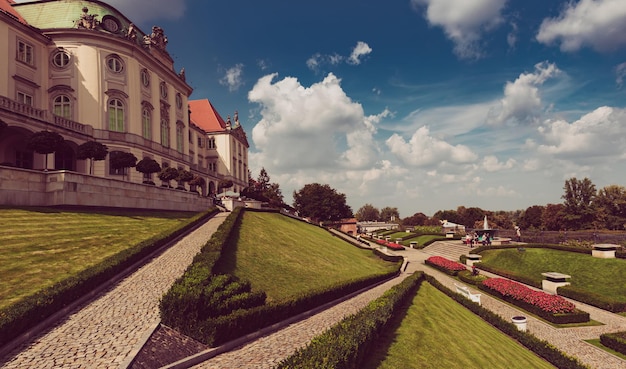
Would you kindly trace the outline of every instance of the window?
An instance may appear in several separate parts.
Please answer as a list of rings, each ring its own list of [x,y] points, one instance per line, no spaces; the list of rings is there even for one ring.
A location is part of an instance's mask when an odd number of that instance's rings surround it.
[[[150,83],[150,74],[147,69],[145,69],[145,68],[141,70],[141,82],[144,87],[149,87]]]
[[[184,135],[184,125],[180,124],[177,123],[176,128],[176,137],[177,151],[182,152],[183,152],[184,147],[183,145],[184,143],[183,139]]]
[[[71,107],[70,98],[66,95],[60,95],[55,97],[53,101],[53,114],[57,115],[66,119],[71,119]]]
[[[69,65],[70,59],[70,54],[66,51],[62,49],[58,49],[53,53],[52,58],[52,62],[55,67],[60,68],[65,68]]]
[[[162,99],[166,99],[168,96],[168,89],[166,84],[164,83],[166,82],[161,82],[160,85],[160,96]]]
[[[202,148],[203,146],[203,139],[202,137],[198,137],[198,147]]]
[[[176,107],[181,110],[183,103],[182,95],[179,93],[178,93],[176,95]]]
[[[124,132],[124,106],[121,100],[117,99],[111,99],[108,104],[108,109],[109,131]]]
[[[211,137],[207,139],[207,147],[210,149],[215,149],[216,147],[215,138],[213,137]]]
[[[104,29],[112,33],[116,33],[120,31],[121,26],[119,21],[114,17],[109,15],[105,15],[102,20],[101,23]]]
[[[17,52],[17,59],[22,62],[31,65],[35,64],[34,63],[34,53],[33,46],[23,41],[19,40],[18,39]]]
[[[160,128],[161,142],[162,146],[167,147],[169,147],[169,123],[166,119],[162,119]]]
[[[149,109],[147,108],[143,108],[142,113],[142,129],[143,137],[147,139],[151,139],[151,113]]]
[[[18,90],[17,95],[17,99],[18,103],[25,104],[23,105],[33,106],[33,97],[30,95],[23,92],[19,92]]]
[[[16,167],[26,169],[33,169],[33,153],[31,152],[16,150],[15,155],[16,161],[15,163]]]
[[[119,56],[115,55],[111,55],[107,57],[106,62],[108,69],[112,72],[116,73],[120,73],[124,70],[124,66],[123,62]]]

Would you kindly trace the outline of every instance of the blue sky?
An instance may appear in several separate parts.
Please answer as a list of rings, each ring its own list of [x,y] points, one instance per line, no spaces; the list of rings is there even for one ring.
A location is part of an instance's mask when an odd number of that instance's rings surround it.
[[[334,0],[302,1],[106,0],[146,31],[154,24],[164,28],[177,69],[185,67],[188,83],[195,89],[191,99],[209,98],[224,117],[238,111],[250,142],[250,167],[254,178],[264,166],[273,181],[279,183],[287,202],[292,203],[291,194],[309,182],[326,183],[345,195],[354,212],[367,202],[377,207],[398,207],[401,217],[464,206],[477,206],[487,210],[513,210],[561,202],[565,179],[589,177],[598,189],[611,184],[626,185],[626,6],[625,0],[520,1],[506,0]]]

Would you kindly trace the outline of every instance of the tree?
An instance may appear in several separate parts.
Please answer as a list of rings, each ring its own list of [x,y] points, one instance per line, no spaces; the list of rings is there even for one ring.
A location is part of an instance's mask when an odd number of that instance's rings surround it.
[[[593,208],[592,203],[596,195],[595,185],[587,178],[580,180],[573,177],[565,181],[564,190],[565,192],[563,196],[565,209],[564,220],[567,227],[571,229],[587,229],[592,228],[595,213]]]
[[[206,184],[206,180],[204,178],[197,175],[194,175],[193,179],[190,181],[189,182],[190,185],[196,187],[201,186],[201,187],[205,185]],[[196,190],[196,192],[200,192],[198,191]]]
[[[47,131],[40,131],[30,136],[27,146],[27,148],[41,154],[45,154],[45,165],[44,170],[47,171],[48,154],[56,152],[61,146],[64,142],[63,137],[59,133]]]
[[[456,211],[458,218],[458,222],[448,219],[448,220],[458,224],[460,224],[471,227],[478,222],[484,222],[484,217],[486,212],[483,209],[476,207],[465,208],[464,206],[459,206]]]
[[[108,147],[101,143],[94,141],[88,141],[78,146],[77,153],[77,159],[82,160],[90,159],[89,175],[93,175],[93,165],[94,161],[100,161],[105,159],[108,153]]]
[[[542,216],[544,211],[544,207],[539,205],[534,205],[527,208],[523,213],[519,219],[517,223],[518,226],[523,229],[542,229]]]
[[[564,224],[563,217],[565,210],[565,206],[562,204],[547,204],[542,214],[542,228],[546,230],[554,231],[558,231],[564,229]]]
[[[127,171],[126,169],[131,167],[135,167],[137,162],[135,155],[129,152],[113,151],[110,155],[110,164],[113,169],[122,169],[125,176]]]
[[[462,224],[468,227],[473,227],[473,224],[466,224],[462,223],[461,217],[458,215],[457,211],[453,210],[441,210],[436,212],[433,216],[433,218],[442,221],[447,221],[458,224]]]
[[[160,172],[158,176],[161,181],[163,182],[162,186],[167,187],[171,187],[170,185],[170,181],[176,179],[178,176],[178,171],[176,168],[170,167],[164,167]]]
[[[395,207],[386,207],[381,209],[380,214],[380,219],[381,221],[392,222],[399,222],[400,220],[400,216],[397,208]]]
[[[416,213],[410,217],[407,217],[402,220],[402,225],[407,226],[422,226],[427,224],[429,217],[424,214],[420,212],[421,213]]]
[[[623,230],[626,224],[626,187],[615,185],[610,185],[599,190],[594,201],[594,207],[596,210],[597,218],[597,228],[603,228],[613,230]]]
[[[185,183],[191,181],[194,177],[192,173],[185,169],[182,168],[178,169],[178,176],[175,178],[178,183],[177,189],[181,189],[186,190],[185,185]]]
[[[357,210],[355,216],[358,221],[378,221],[380,217],[380,213],[379,209],[368,203]]]
[[[220,191],[224,189],[229,188],[233,186],[233,181],[231,180],[221,180],[218,185],[218,188]]]
[[[139,161],[136,165],[135,169],[139,172],[144,174],[148,174],[157,173],[161,171],[161,167],[157,161],[153,159],[149,158],[144,158]],[[150,184],[154,185],[155,183],[150,180],[144,180],[144,183]]]
[[[271,206],[277,208],[285,207],[282,192],[278,183],[270,183],[270,177],[264,167],[262,168],[256,181],[251,177],[251,173],[249,171],[248,180],[248,187],[242,191],[242,195],[259,201],[266,202]]]
[[[352,217],[352,209],[347,205],[345,194],[339,193],[327,184],[312,183],[314,184],[308,184],[298,191],[293,193],[294,203],[294,207],[302,217],[310,217],[314,222],[323,221],[335,221]]]

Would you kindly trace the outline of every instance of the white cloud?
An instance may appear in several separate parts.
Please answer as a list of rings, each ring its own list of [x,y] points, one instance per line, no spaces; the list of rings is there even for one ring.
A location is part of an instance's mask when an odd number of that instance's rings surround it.
[[[475,161],[477,157],[467,146],[461,145],[454,146],[444,141],[431,136],[428,127],[425,126],[420,128],[416,131],[408,142],[403,139],[400,135],[394,133],[386,142],[389,149],[400,161],[407,165],[418,167],[429,166],[435,166],[447,163],[461,164],[468,163]]]
[[[500,162],[497,157],[492,155],[487,155],[489,156],[484,157],[482,164],[483,169],[489,172],[495,172],[504,170],[511,169],[516,165],[516,160],[511,158],[504,162]]]
[[[502,12],[507,0],[475,0],[471,1],[463,0],[410,0],[414,7],[418,9],[422,6],[426,6],[426,12],[425,16],[431,25],[442,27],[446,35],[454,44],[454,52],[460,59],[477,59],[482,57],[481,39],[484,33],[489,31],[503,22]]]
[[[618,88],[622,88],[624,80],[625,77],[626,79],[626,62],[620,64],[615,67],[616,79],[616,84]]]
[[[516,123],[535,122],[542,112],[543,106],[539,91],[539,86],[543,85],[547,80],[558,75],[561,71],[552,63],[543,62],[535,65],[535,71],[532,73],[523,73],[513,82],[507,82],[504,91],[504,97],[500,100],[500,112],[491,111],[488,121],[494,124],[500,124],[511,121]]]
[[[243,84],[243,69],[244,65],[240,63],[232,67],[225,70],[225,74],[219,81],[220,84],[227,87],[232,92],[238,90]]]
[[[373,137],[379,120],[390,113],[384,112],[377,116],[366,116],[361,105],[351,100],[341,88],[339,79],[331,73],[326,76],[323,80],[308,87],[302,86],[296,78],[288,77],[278,81],[274,81],[277,75],[273,74],[262,77],[248,94],[248,98],[251,102],[260,104],[262,117],[252,130],[252,137],[260,159],[269,168],[281,173],[295,170],[318,169],[337,170],[341,168],[361,168],[371,166],[378,157],[378,150]]]
[[[558,17],[544,19],[536,36],[539,42],[546,44],[560,43],[560,50],[567,52],[576,51],[587,46],[599,51],[610,51],[626,44],[626,7],[623,0],[581,0],[577,2],[568,2]]]
[[[368,44],[364,42],[360,41],[358,41],[351,54],[347,61],[349,64],[358,65],[361,63],[361,58],[371,53],[373,51],[372,50]]]
[[[537,152],[580,163],[591,163],[595,162],[606,163],[621,157],[626,150],[626,109],[622,109],[603,106],[583,116],[572,124],[563,120],[549,121],[537,129],[543,141],[537,147]]]
[[[516,45],[517,41],[518,33],[519,32],[517,23],[513,22],[510,23],[512,30],[508,33],[507,38],[507,43],[509,47],[509,49],[514,49]]]

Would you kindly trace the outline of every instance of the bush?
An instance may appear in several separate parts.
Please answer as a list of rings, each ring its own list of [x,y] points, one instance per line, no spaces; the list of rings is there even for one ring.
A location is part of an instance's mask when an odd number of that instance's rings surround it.
[[[618,352],[622,354],[626,355],[626,332],[622,331],[624,332],[620,332],[603,334],[600,336],[600,340],[601,344]]]
[[[615,313],[626,312],[626,303],[617,301],[609,297],[596,294],[588,291],[582,290],[571,285],[568,285],[557,288],[558,294],[599,308],[605,310]]]

